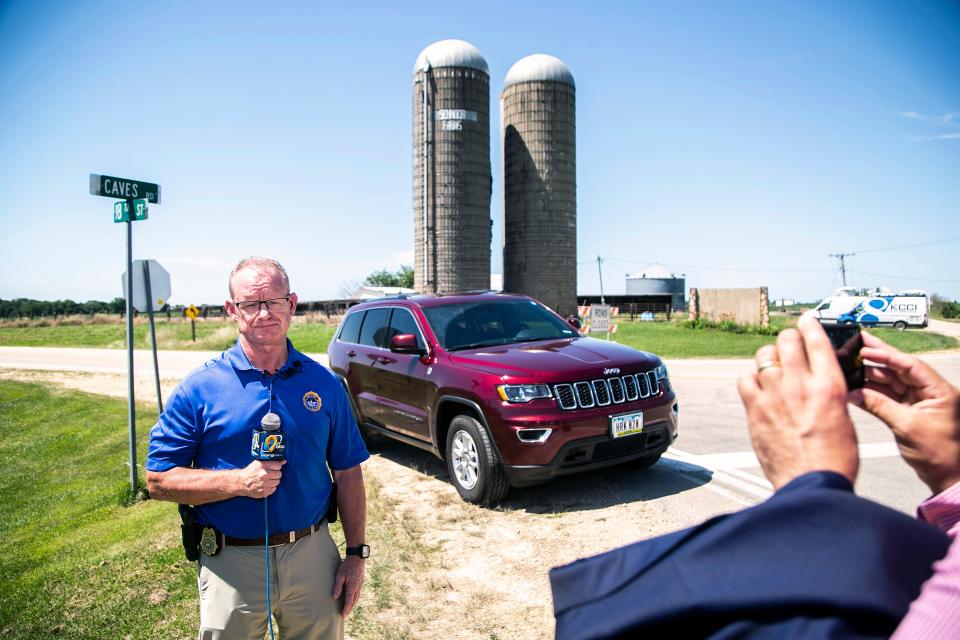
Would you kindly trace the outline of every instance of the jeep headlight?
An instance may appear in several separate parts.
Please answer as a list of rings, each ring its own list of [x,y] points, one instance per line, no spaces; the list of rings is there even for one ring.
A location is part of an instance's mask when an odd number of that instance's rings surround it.
[[[525,403],[536,399],[553,397],[548,385],[542,384],[525,384],[523,385],[500,385],[496,388],[502,400],[513,403]]]
[[[667,369],[665,365],[662,364],[655,368],[655,374],[658,381],[664,381],[665,385],[664,386],[665,390],[671,390]]]

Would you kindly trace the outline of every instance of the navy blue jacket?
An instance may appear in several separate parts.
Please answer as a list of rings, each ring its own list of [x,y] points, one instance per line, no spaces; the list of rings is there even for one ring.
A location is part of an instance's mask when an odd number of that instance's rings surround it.
[[[647,540],[551,570],[557,640],[579,640],[609,638],[736,638],[767,639],[879,638],[889,637],[932,572],[932,563],[945,555],[951,540],[938,529],[906,515],[855,495],[847,478],[831,472],[813,472],[797,478],[761,504],[739,512],[710,519],[699,526]]]

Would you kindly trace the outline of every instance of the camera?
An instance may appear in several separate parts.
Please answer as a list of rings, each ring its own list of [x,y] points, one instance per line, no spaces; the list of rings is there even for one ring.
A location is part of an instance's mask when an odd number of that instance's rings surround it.
[[[845,378],[848,390],[862,388],[865,382],[863,359],[860,353],[863,343],[859,325],[853,324],[824,324],[823,327],[832,344]]]

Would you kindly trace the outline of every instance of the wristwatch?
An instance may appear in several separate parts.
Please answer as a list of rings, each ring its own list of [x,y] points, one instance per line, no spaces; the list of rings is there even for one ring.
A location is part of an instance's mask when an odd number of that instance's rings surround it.
[[[370,549],[369,545],[364,544],[354,547],[346,547],[346,556],[357,556],[363,559],[369,558],[370,554]]]

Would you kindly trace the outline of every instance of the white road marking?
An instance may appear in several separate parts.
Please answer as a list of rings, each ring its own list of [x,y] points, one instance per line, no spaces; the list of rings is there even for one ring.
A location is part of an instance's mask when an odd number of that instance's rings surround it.
[[[711,482],[705,486],[719,494],[746,504],[755,504],[768,498],[773,493],[773,487],[767,479],[741,470],[760,467],[759,463],[754,452],[749,451],[714,454],[697,455],[671,447],[663,456],[667,459],[705,469],[712,474]],[[860,459],[899,457],[900,453],[895,442],[861,444],[858,446]],[[693,475],[688,467],[685,471],[682,466],[673,470],[685,475]],[[731,489],[741,495],[746,494],[748,500],[731,495]]]

